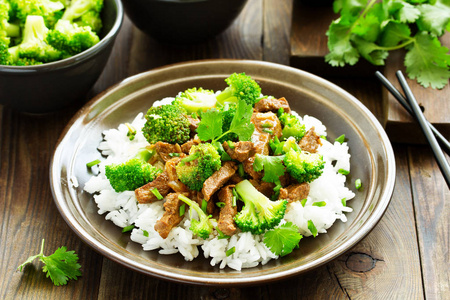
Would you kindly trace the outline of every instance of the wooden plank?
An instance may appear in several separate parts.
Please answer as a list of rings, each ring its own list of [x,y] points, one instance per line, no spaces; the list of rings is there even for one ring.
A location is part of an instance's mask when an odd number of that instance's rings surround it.
[[[410,162],[409,166],[411,171],[413,196],[421,258],[425,296],[429,299],[448,299],[450,292],[450,267],[449,260],[450,214],[450,192],[440,171],[429,147],[418,147],[409,147],[408,153]]]
[[[96,296],[96,288],[101,271],[101,261],[99,256],[81,242],[77,236],[70,230],[56,208],[53,201],[49,183],[49,163],[56,142],[63,127],[71,116],[70,112],[63,112],[42,116],[33,116],[20,114],[4,108],[1,115],[0,164],[0,182],[1,212],[0,216],[1,230],[0,252],[3,260],[0,266],[0,299],[63,299],[67,298],[78,299],[88,299]],[[44,253],[50,256],[58,247],[66,246],[71,250],[75,250],[83,264],[83,275],[93,280],[71,281],[65,288],[55,288],[50,279],[41,271],[42,263],[37,261],[25,267],[24,272],[19,272],[15,269],[30,256],[38,254],[40,250],[41,240],[46,238]]]
[[[422,107],[426,118],[448,139],[450,139],[450,84],[440,90],[423,87],[414,80],[407,78],[408,84],[417,100]],[[392,140],[396,142],[419,144],[423,144],[427,142],[420,128],[416,122],[387,90],[383,88],[383,100],[388,106],[388,114],[386,124],[386,130]],[[403,64],[404,52],[400,50],[390,54],[383,72],[388,80],[403,94],[401,87],[398,83],[395,73],[400,70],[406,75],[405,68]],[[450,33],[446,33],[441,39],[441,43],[450,49]]]

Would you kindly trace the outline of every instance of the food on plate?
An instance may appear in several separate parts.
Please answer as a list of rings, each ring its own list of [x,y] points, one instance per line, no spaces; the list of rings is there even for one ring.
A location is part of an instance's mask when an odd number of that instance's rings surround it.
[[[97,44],[100,40],[99,35],[103,24],[100,15],[103,8],[103,0],[79,0],[63,1],[41,0],[0,0],[0,65],[23,66],[43,64],[67,58],[82,52]]]
[[[195,86],[176,95],[157,101],[144,113],[138,114],[134,120],[103,132],[103,139],[98,148],[103,157],[97,167],[97,171],[84,186],[84,190],[92,194],[100,213],[121,228],[132,228],[131,240],[141,244],[144,250],[157,250],[162,254],[180,253],[189,262],[202,253],[213,265],[239,270],[256,266],[289,254],[297,247],[301,247],[300,239],[326,233],[336,220],[347,221],[345,213],[353,211],[347,204],[356,194],[344,185],[350,170],[350,155],[346,140],[329,142],[326,137],[326,128],[320,120],[308,115],[300,116],[292,110],[287,99],[262,95],[260,84],[244,73],[234,73],[228,77],[223,91],[214,91]]]

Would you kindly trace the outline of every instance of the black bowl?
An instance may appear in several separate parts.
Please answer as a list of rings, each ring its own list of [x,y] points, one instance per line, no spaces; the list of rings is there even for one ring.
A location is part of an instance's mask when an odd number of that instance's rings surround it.
[[[215,36],[225,30],[241,12],[248,0],[122,0],[127,15],[134,24],[138,28],[152,37],[160,41],[172,43],[193,43],[202,41]]]
[[[103,29],[100,35],[101,39],[99,43],[87,50],[72,57],[58,61],[35,66],[6,66],[0,65],[0,104],[11,107],[16,110],[29,113],[35,113],[39,114],[57,111],[73,104],[77,101],[84,101],[89,90],[97,80],[103,70],[110,55],[116,37],[122,24],[124,12],[120,0],[104,0],[104,8],[102,12]]]

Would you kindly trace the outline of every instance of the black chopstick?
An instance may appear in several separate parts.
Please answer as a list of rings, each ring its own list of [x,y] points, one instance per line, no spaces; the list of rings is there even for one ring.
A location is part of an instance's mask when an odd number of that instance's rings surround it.
[[[376,71],[375,75],[388,90],[398,101],[410,114],[411,116],[415,117],[415,113],[413,111],[405,98],[393,85],[385,76],[384,77],[380,71]],[[434,134],[446,153],[450,156],[450,142],[433,126],[430,122],[426,121],[428,125]]]
[[[448,187],[450,188],[450,167],[448,162],[438,143],[423,114],[406,80],[401,71],[397,71],[396,74],[402,88],[409,103],[411,108],[415,114],[416,118],[426,137],[432,149],[437,162],[440,169],[446,181]]]

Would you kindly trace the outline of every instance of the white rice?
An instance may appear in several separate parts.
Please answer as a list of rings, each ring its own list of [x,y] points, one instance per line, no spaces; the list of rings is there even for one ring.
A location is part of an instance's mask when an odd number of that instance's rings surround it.
[[[134,224],[135,228],[131,231],[131,240],[142,245],[144,251],[157,250],[164,255],[179,253],[189,262],[200,254],[200,247],[205,258],[209,258],[212,266],[218,265],[222,269],[226,267],[239,271],[244,268],[250,268],[267,262],[278,257],[269,250],[262,241],[264,235],[253,235],[249,233],[239,232],[228,239],[220,239],[216,236],[212,235],[206,240],[194,236],[190,230],[190,214],[186,213],[183,221],[171,231],[166,239],[161,238],[158,232],[154,228],[156,221],[161,218],[164,212],[163,201],[159,201],[151,204],[138,204],[133,191],[127,191],[120,193],[116,193],[105,176],[104,169],[107,164],[124,162],[133,156],[137,150],[149,144],[139,129],[134,140],[130,141],[127,135],[128,128],[123,123],[116,129],[110,129],[103,132],[104,138],[97,149],[107,158],[99,164],[99,173],[91,178],[84,186],[85,191],[92,194],[97,205],[99,214],[105,214],[105,218],[112,221],[116,226],[125,227]],[[299,202],[289,203],[284,219],[280,225],[286,222],[292,222],[299,227],[299,232],[305,236],[313,235],[308,228],[308,219],[313,222],[319,234],[325,233],[339,218],[343,223],[347,220],[344,213],[351,212],[351,208],[342,204],[342,199],[350,200],[356,195],[345,186],[346,177],[338,172],[339,168],[350,171],[350,156],[347,143],[331,143],[322,139],[323,145],[318,149],[325,161],[325,166],[322,176],[310,183],[310,193],[304,206]],[[296,114],[308,130],[313,126],[318,135],[326,136],[326,128],[319,119],[306,115],[301,117]],[[131,123],[137,129],[142,128],[145,122],[144,114],[140,113]],[[174,98],[166,98],[153,104],[156,105],[171,103]],[[235,246],[235,252],[228,257],[225,252]],[[325,206],[314,206],[314,202],[325,201]],[[194,211],[192,217],[196,217]]]

